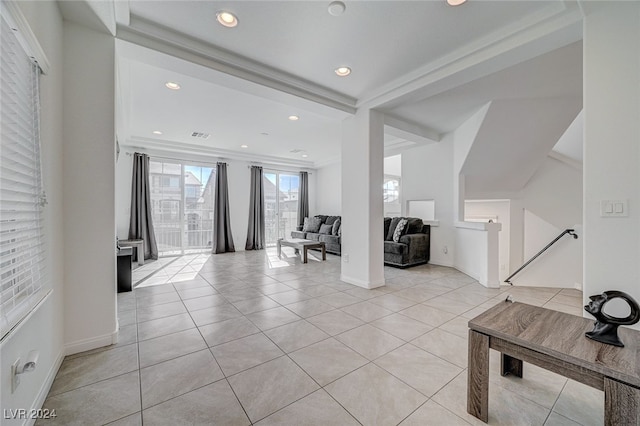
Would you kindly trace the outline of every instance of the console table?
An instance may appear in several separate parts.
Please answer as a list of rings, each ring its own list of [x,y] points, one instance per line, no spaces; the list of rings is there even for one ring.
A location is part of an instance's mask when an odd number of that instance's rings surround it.
[[[584,332],[592,330],[594,321],[573,315],[521,303],[505,301],[491,308],[469,322],[469,340],[467,412],[486,423],[488,419],[489,348],[502,352],[501,375],[512,374],[521,378],[523,373],[522,361],[528,362],[603,391],[605,395],[605,425],[635,425],[640,423],[640,332],[623,327],[619,328],[619,336],[626,346],[622,348],[596,342],[585,337]]]
[[[131,247],[136,249],[136,260],[139,266],[144,265],[144,239],[134,239],[132,240],[120,240],[118,244],[122,247]]]
[[[302,259],[303,263],[307,263],[308,261],[307,251],[314,248],[321,249],[322,253],[322,260],[325,261],[326,259],[326,250],[324,242],[315,241],[311,240],[301,239],[291,238],[293,239],[279,239],[277,242],[277,254],[279,258],[281,255],[281,246],[287,246],[292,247],[296,250],[296,254],[300,250],[302,250]]]

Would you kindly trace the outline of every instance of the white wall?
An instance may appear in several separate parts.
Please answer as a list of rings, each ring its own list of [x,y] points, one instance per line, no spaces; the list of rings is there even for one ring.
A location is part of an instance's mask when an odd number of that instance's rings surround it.
[[[115,45],[114,39],[110,34],[102,33],[65,21],[63,34],[64,52],[63,104],[64,158],[63,184],[64,190],[64,269],[65,289],[64,300],[66,353],[74,353],[110,344],[117,338],[116,301],[115,210],[115,127],[114,123]]]
[[[510,223],[509,238],[510,256],[507,276],[516,270],[529,258],[524,252],[525,229],[524,212],[528,210],[559,230],[575,227],[582,224],[582,171],[572,166],[548,156],[524,188],[518,192],[467,193],[468,198],[478,199],[497,198],[510,200]],[[574,288],[576,282],[582,282],[582,262],[576,263],[571,262],[564,266],[552,261],[532,263],[525,271],[529,270],[528,278],[521,282],[520,273],[512,280],[515,285],[530,285],[545,286],[550,276],[565,276],[570,269],[571,280],[562,280],[565,287]],[[537,229],[536,224],[529,223],[529,233],[534,234],[541,234],[544,229]],[[584,240],[581,235],[572,245],[581,252]],[[542,245],[538,250],[552,240],[554,236]]]
[[[62,146],[63,142],[62,125],[62,47],[63,24],[56,2],[19,2],[18,5],[43,49],[51,66],[49,73],[40,77],[41,125],[40,129],[42,151],[43,181],[48,197],[48,204],[44,211],[47,266],[47,275],[53,291],[38,309],[0,344],[0,406],[6,410],[40,408],[46,396],[63,356],[63,235]],[[40,356],[35,372],[23,375],[20,385],[15,393],[11,393],[10,365],[19,357],[24,359],[30,350],[39,350]],[[2,419],[2,425],[23,424],[21,420]]]
[[[584,297],[612,289],[624,291],[640,301],[640,200],[640,82],[640,2],[585,2],[584,45],[584,101],[585,123],[584,164]],[[617,218],[600,217],[600,204],[601,200],[628,200],[628,216]],[[622,312],[609,312],[620,316]]]
[[[581,289],[583,280],[582,259],[583,253],[582,246],[583,234],[581,225],[570,226],[580,238],[576,239],[566,234],[544,253],[519,273],[512,281],[519,286],[537,286]],[[525,210],[524,219],[524,256],[526,260],[530,259],[568,228],[558,228],[530,211]]]
[[[310,214],[341,215],[342,209],[341,197],[342,195],[342,176],[341,163],[335,163],[316,169],[317,194],[316,199],[316,211],[310,209]]]
[[[249,211],[250,172],[249,167],[252,163],[246,161],[229,159],[224,160],[228,165],[227,169],[228,175],[230,216],[233,239],[236,251],[244,251],[247,235]],[[122,149],[116,165],[116,206],[117,234],[120,239],[126,239],[128,235],[130,216],[130,202],[132,170],[132,153],[137,151],[125,145]],[[216,157],[202,153],[196,154],[163,152],[159,151],[142,151],[152,156],[157,156],[198,163],[209,164],[213,166],[220,160]],[[312,171],[309,176],[309,206],[311,214],[316,214],[316,180],[315,175],[316,171]],[[274,169],[296,173],[301,171],[290,167],[262,165],[265,170]],[[322,212],[322,214],[332,214]]]
[[[454,261],[456,269],[470,276],[486,287],[493,288],[498,288],[500,285],[498,273],[498,235],[502,225],[498,223],[472,223],[460,222],[456,224],[455,235],[456,248]]]
[[[440,265],[453,266],[453,256],[455,248],[453,199],[454,193],[453,184],[453,135],[446,135],[440,142],[408,150],[402,154],[402,188],[401,195],[402,205],[406,206],[407,200],[435,200],[435,220],[439,222],[439,226],[431,226],[430,263]]]
[[[500,223],[502,226],[498,236],[499,240],[499,279],[502,281],[509,276],[510,241],[511,221],[510,219],[511,209],[509,200],[467,200],[465,203],[465,221],[480,221],[487,222],[487,217],[492,217],[495,223]]]

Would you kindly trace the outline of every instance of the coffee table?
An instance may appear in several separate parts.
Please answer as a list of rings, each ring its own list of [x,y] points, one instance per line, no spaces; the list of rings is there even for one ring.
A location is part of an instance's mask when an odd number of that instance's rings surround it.
[[[623,327],[619,328],[619,336],[626,346],[621,348],[590,340],[583,334],[593,328],[593,320],[522,303],[502,302],[469,321],[469,339],[467,412],[484,422],[488,422],[489,348],[502,352],[501,374],[523,377],[523,360],[530,363],[603,391],[605,398],[604,425],[640,425],[640,371],[638,367],[640,360],[640,332]]]
[[[296,255],[300,249],[302,252],[302,262],[307,264],[308,260],[307,250],[312,249],[321,249],[322,253],[322,260],[325,261],[326,259],[326,251],[324,242],[315,241],[311,240],[301,239],[291,238],[293,239],[279,239],[277,242],[277,254],[279,258],[281,255],[281,247],[284,246],[293,247],[296,251]]]

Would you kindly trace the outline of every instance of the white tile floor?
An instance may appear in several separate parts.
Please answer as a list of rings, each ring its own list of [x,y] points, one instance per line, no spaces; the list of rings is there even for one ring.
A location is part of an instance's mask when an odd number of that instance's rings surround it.
[[[315,254],[306,265],[287,248],[281,260],[273,250],[212,255],[192,255],[150,263],[135,271],[135,280],[144,279],[133,292],[118,294],[120,337],[119,344],[65,358],[44,406],[57,411],[56,419],[37,424],[193,425],[443,425],[482,424],[466,412],[467,321],[512,294],[516,300],[581,315],[582,294],[574,290],[514,287],[487,289],[455,269],[426,265],[404,270],[385,268],[387,286],[367,291],[340,281],[340,258],[331,255],[322,263]],[[492,351],[489,424],[518,425],[598,425],[603,423],[603,393],[528,364],[523,379],[499,377],[499,357]]]

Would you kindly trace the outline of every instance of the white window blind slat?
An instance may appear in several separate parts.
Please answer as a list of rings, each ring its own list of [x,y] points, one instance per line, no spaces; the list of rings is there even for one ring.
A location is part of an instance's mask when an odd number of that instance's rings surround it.
[[[8,23],[4,12],[0,24],[0,119],[1,123],[0,170],[0,338],[4,339],[7,335],[37,304],[46,294],[49,289],[45,271],[44,231],[42,209],[43,192],[42,188],[39,137],[39,93],[38,86],[39,68],[33,64]]]

